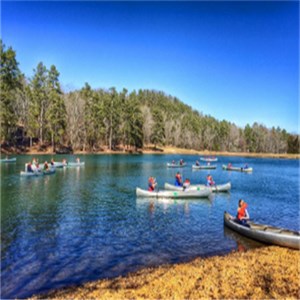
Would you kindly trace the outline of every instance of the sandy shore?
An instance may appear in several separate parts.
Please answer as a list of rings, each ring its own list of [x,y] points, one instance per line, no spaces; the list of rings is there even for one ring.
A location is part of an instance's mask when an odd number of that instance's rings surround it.
[[[231,152],[203,151],[199,151],[191,149],[178,148],[174,147],[161,147],[155,151],[153,147],[148,146],[135,153],[144,154],[177,154],[188,155],[211,156],[231,156],[250,157],[273,158],[298,159],[300,159],[300,154],[287,154],[265,153],[259,153],[237,152]],[[1,149],[2,156],[5,157],[5,155],[21,154],[36,155],[55,155],[51,147],[42,152],[37,150],[37,147],[33,147],[27,150],[25,154],[15,149],[5,150],[6,149]],[[106,149],[103,151],[95,152],[79,151],[75,151],[73,155],[82,154],[131,154],[135,152],[122,150],[118,151],[111,151]]]
[[[60,290],[45,295],[32,297],[35,299],[47,298],[52,299],[198,299],[202,298],[211,299],[300,299],[300,286],[299,282],[300,268],[300,251],[280,247],[270,246],[242,252],[236,252],[223,256],[217,256],[204,259],[199,258],[187,263],[161,266],[156,268],[147,268],[123,277],[107,280],[102,280]]]

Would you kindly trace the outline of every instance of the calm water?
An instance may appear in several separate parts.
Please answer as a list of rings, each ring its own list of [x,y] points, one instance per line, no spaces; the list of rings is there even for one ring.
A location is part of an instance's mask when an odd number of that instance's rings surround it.
[[[299,231],[299,160],[234,158],[219,157],[217,169],[210,171],[217,183],[232,182],[232,193],[216,194],[209,200],[156,200],[136,198],[134,189],[138,186],[146,188],[148,176],[152,175],[156,177],[161,189],[165,181],[173,183],[176,169],[166,169],[166,162],[183,158],[190,165],[182,170],[183,176],[190,178],[192,183],[198,182],[204,183],[208,171],[192,171],[191,166],[198,157],[194,156],[158,155],[89,155],[80,157],[86,167],[76,168],[58,169],[54,175],[34,178],[20,178],[19,173],[32,156],[18,156],[16,164],[1,164],[1,266],[2,298],[24,297],[69,285],[106,277],[116,276],[148,266],[186,261],[198,256],[208,256],[263,245],[244,238],[223,227],[223,213],[225,209],[235,215],[238,199],[242,197],[248,202],[250,216],[256,221]],[[228,162],[240,166],[246,163],[254,168],[253,174],[222,171],[221,165]],[[40,157],[40,161],[50,160],[50,156]],[[63,159],[57,155],[56,160]],[[70,156],[69,161],[76,159]]]

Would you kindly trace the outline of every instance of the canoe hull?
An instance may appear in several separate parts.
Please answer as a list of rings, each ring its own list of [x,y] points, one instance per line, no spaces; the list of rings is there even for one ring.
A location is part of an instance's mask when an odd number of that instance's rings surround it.
[[[241,168],[236,167],[232,167],[228,168],[228,166],[223,165],[222,168],[224,170],[231,171],[235,171],[244,172],[248,173],[253,171],[253,168],[246,168],[246,169],[241,167]]]
[[[136,188],[136,195],[139,197],[144,197],[163,198],[187,198],[185,199],[194,198],[208,198],[211,193],[212,192],[208,189],[204,189],[200,191],[165,191],[167,190],[155,192],[157,191],[151,192],[138,188]]]
[[[8,159],[0,159],[0,162],[3,163],[11,163],[16,162],[16,158],[10,158]]]
[[[79,162],[81,163],[74,162],[70,162],[66,165],[69,167],[78,167],[86,165],[85,164],[85,162]]]
[[[199,190],[208,189],[212,192],[226,192],[230,191],[231,187],[231,183],[229,182],[221,185],[220,185],[209,187],[203,184],[195,185],[190,185],[190,187],[186,190],[191,191],[195,191]],[[183,189],[183,187],[177,186],[167,183],[165,183],[164,188],[167,190],[182,191]]]
[[[216,169],[217,166],[215,165],[205,165],[207,166],[203,165],[202,166],[200,165],[201,166],[193,165],[192,164],[192,169],[198,170],[205,169]]]
[[[201,161],[210,162],[217,162],[218,160],[218,158],[209,158],[201,157],[200,159]]]
[[[224,225],[240,234],[252,239],[268,244],[277,245],[286,247],[300,250],[300,233],[296,231],[293,231],[271,226],[252,223],[253,222],[249,222],[250,227],[243,226],[237,223],[230,218],[233,218],[229,213],[225,212],[224,215]]]
[[[186,163],[181,164],[183,165],[177,164],[167,163],[167,167],[170,168],[182,168],[186,166]]]

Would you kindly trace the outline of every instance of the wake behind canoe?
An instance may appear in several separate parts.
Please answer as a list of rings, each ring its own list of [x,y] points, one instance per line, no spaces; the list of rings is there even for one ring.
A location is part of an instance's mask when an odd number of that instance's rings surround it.
[[[249,227],[240,224],[234,221],[234,217],[233,217],[228,213],[224,211],[224,224],[231,229],[239,233],[240,234],[259,241],[264,243],[277,245],[291,248],[300,250],[300,232],[271,226],[267,225],[257,224],[249,221]]]

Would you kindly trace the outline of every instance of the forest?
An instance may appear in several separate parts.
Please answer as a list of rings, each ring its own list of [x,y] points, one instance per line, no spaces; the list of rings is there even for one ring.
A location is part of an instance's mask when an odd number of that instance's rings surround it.
[[[258,122],[241,128],[227,120],[218,120],[212,116],[204,114],[185,104],[177,98],[161,91],[140,89],[131,91],[124,89],[118,92],[115,87],[94,89],[87,83],[79,90],[64,92],[59,81],[60,73],[53,64],[49,69],[41,61],[35,68],[31,77],[27,78],[20,70],[15,51],[10,47],[6,47],[1,40],[1,95],[1,147],[17,147],[25,149],[34,145],[39,145],[40,149],[51,146],[56,153],[66,148],[72,151],[79,151],[98,152],[106,149],[113,150],[123,149],[135,151],[151,145],[155,147],[160,147],[165,145],[189,149],[216,151],[270,153],[299,153],[299,135],[289,133],[284,129],[277,127],[268,128]]]

